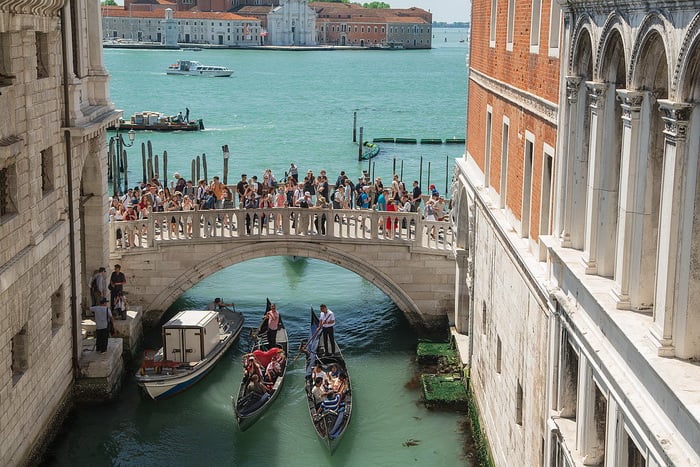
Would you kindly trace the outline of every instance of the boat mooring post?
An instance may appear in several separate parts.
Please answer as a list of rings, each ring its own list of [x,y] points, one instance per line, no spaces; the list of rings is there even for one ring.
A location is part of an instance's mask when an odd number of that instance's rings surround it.
[[[158,177],[160,172],[159,169],[159,157],[157,153],[154,158],[154,173],[152,177],[153,178]]]
[[[204,152],[202,155],[202,163],[204,179],[207,184],[208,184],[207,167],[206,155]]]
[[[230,154],[228,145],[227,144],[222,146],[223,158],[223,181],[224,185],[227,185],[228,171],[228,166]]]
[[[108,155],[107,160],[108,168],[107,166],[108,172],[108,181],[112,182],[113,176],[113,161],[114,143],[112,139],[111,138],[108,144]]]
[[[149,158],[147,161],[147,167],[148,173],[149,175],[153,173],[153,162],[152,158]],[[150,180],[152,177],[148,179]]]
[[[449,165],[449,155],[446,155],[445,177],[445,193],[446,197],[448,193],[448,185]]]
[[[194,158],[191,161],[191,179],[193,182],[193,184],[197,184],[198,187],[198,180],[196,176],[196,162]]]
[[[147,167],[146,160],[145,143],[142,142],[141,146],[142,158],[142,177],[143,183],[147,183]]]
[[[355,110],[353,113],[353,137],[352,141],[355,142],[356,142],[356,133],[357,117],[357,113]]]
[[[150,140],[147,141],[148,161],[148,177],[147,181],[150,181],[153,177],[154,173],[153,172],[153,155],[152,144]]]
[[[403,181],[403,174],[404,162],[405,161],[401,160],[400,169],[400,180]]]
[[[124,183],[124,190],[123,192],[125,196],[128,190],[128,162],[127,154],[126,150],[123,150],[123,161]]]
[[[419,186],[422,186],[422,182],[423,166],[423,156],[420,157],[419,177]]]
[[[363,147],[363,128],[361,125],[359,135],[358,155],[358,161],[362,161]]]
[[[426,184],[429,188],[430,183],[431,169],[431,163],[432,162],[428,161],[427,174],[427,179]]]
[[[396,156],[394,156],[393,159],[392,176],[396,174]]]
[[[197,156],[196,159],[196,178],[198,184],[201,177],[201,161],[200,156]]]
[[[168,180],[167,165],[168,159],[167,150],[164,150],[163,155],[163,182],[161,183],[166,184],[163,186],[167,186]]]

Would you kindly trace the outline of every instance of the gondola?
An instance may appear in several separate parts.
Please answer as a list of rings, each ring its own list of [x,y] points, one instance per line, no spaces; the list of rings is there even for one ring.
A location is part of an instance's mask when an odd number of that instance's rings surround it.
[[[250,356],[255,356],[256,360],[265,368],[275,353],[283,352],[285,357],[281,367],[281,373],[272,381],[264,382],[268,393],[260,394],[246,390],[250,379],[244,374],[236,397],[231,396],[232,404],[239,430],[244,431],[254,424],[272,404],[282,389],[288,364],[288,342],[287,333],[281,317],[276,336],[276,351],[268,345],[267,337],[268,323],[265,317],[254,335],[255,342],[250,352],[244,356],[244,368],[247,360]],[[271,304],[268,298],[266,312],[270,310]]]
[[[301,347],[306,355],[305,388],[309,412],[313,426],[319,438],[332,454],[337,447],[349,424],[352,412],[352,397],[351,384],[345,361],[337,342],[335,346],[336,354],[327,354],[324,348],[319,327],[319,319],[312,308],[308,340],[302,342]],[[325,371],[329,370],[331,365],[335,363],[338,367],[339,371],[347,376],[347,388],[344,393],[338,410],[332,410],[321,413],[318,412],[312,393],[313,384],[312,377],[312,371],[316,363],[320,363]]]

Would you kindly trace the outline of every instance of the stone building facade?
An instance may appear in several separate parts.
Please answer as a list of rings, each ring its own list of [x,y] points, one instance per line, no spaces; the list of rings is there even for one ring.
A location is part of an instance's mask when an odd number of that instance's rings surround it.
[[[109,99],[107,74],[102,61],[100,12],[98,2],[85,0],[48,0],[22,1],[0,0],[0,105],[4,117],[0,122],[0,363],[0,465],[30,464],[35,459],[48,428],[69,402],[73,382],[78,372],[81,347],[80,320],[87,279],[92,271],[107,264],[108,250],[105,211],[107,201],[105,128],[119,117]]]
[[[240,47],[260,45],[261,24],[257,19],[232,13],[218,12],[207,12],[173,11],[169,9],[158,9],[151,11],[129,11],[118,7],[102,8],[103,38],[111,40],[122,39],[139,42],[150,42],[161,43],[165,45],[177,45],[177,43],[194,44],[208,44]],[[176,28],[176,43],[172,44],[166,41],[167,35],[166,27],[171,24]]]
[[[457,273],[457,331],[469,335],[471,385],[496,465],[700,466],[700,428],[694,391],[700,379],[700,370],[694,362],[700,351],[700,324],[697,318],[699,227],[700,80],[700,2],[654,3],[568,1],[560,2],[474,0],[472,14],[466,154],[456,167]]]
[[[314,10],[309,7],[307,0],[280,0],[279,6],[275,7],[267,14],[268,40],[268,45],[287,46],[312,46],[316,45],[315,29],[316,29],[316,14]]]

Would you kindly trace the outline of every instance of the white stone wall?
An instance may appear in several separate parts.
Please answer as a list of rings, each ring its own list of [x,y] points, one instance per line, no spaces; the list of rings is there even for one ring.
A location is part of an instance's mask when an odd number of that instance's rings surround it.
[[[307,0],[280,0],[280,6],[276,8],[267,15],[269,37],[269,41],[268,45],[283,46],[289,46],[293,45],[302,46],[311,46],[316,45],[315,35],[316,23],[316,13],[313,9],[309,8]]]
[[[543,465],[541,446],[545,436],[544,421],[546,389],[548,310],[543,295],[522,263],[526,248],[516,249],[511,242],[522,244],[515,235],[508,235],[493,223],[493,216],[502,217],[499,210],[493,211],[477,204],[475,211],[474,236],[472,319],[471,337],[473,341],[473,351],[470,370],[471,383],[484,430],[488,438],[495,465]],[[522,389],[522,411],[520,424],[517,406],[518,383]]]
[[[0,1],[0,108],[4,112],[0,124],[0,168],[12,171],[10,186],[4,188],[13,207],[0,218],[0,437],[0,465],[17,465],[37,461],[29,457],[40,450],[48,428],[70,397],[81,341],[78,321],[85,277],[81,272],[86,263],[105,264],[107,256],[105,227],[91,230],[83,243],[80,232],[90,231],[81,225],[80,214],[104,219],[106,186],[104,164],[99,161],[105,147],[105,127],[119,116],[108,101],[107,77],[102,64],[98,3],[87,0],[70,3],[56,0],[39,0],[32,2]],[[86,180],[87,193],[102,198],[100,207],[81,208],[81,181]],[[61,27],[61,14],[68,18],[75,14],[76,19]],[[42,172],[47,173],[48,184],[42,183]]]

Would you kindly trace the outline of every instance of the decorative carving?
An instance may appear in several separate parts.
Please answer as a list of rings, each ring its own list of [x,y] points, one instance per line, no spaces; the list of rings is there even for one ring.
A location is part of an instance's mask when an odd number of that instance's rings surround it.
[[[624,89],[619,89],[616,91],[618,97],[621,102],[622,114],[622,119],[627,120],[631,119],[632,113],[640,111],[646,92],[647,91],[635,91]]]
[[[577,102],[578,94],[578,90],[583,77],[578,76],[566,76],[566,88],[568,103],[572,104]]]
[[[682,90],[679,87],[681,79],[688,80],[692,80],[695,78],[687,75],[692,57],[688,55],[689,48],[700,38],[700,12],[693,17],[689,24],[684,38],[680,48],[672,80],[672,86],[671,90],[673,94],[669,93],[669,95],[676,95],[680,99],[689,99],[690,96],[685,96],[681,95]],[[685,74],[682,78],[681,74]]]
[[[57,16],[63,6],[64,6],[65,0],[0,0],[0,11],[18,14],[25,14],[41,16]]]
[[[674,141],[685,139],[687,135],[688,125],[693,105],[684,103],[678,103],[667,100],[658,100],[659,108],[662,113],[662,118],[664,122],[664,132],[668,138]]]
[[[589,14],[582,12],[575,20],[575,24],[569,49],[569,54],[568,71],[571,76],[575,72],[573,68],[574,64],[577,63],[575,54],[578,49],[578,45],[581,39],[582,34],[584,31],[588,31],[589,27],[593,22]],[[566,19],[570,14],[573,17],[577,16],[572,13],[567,13],[565,16]],[[589,30],[589,38],[591,36]]]
[[[615,10],[610,13],[600,33],[601,39],[597,48],[596,53],[595,69],[593,71],[593,77],[600,77],[602,62],[603,64],[603,53],[607,48],[613,31],[617,30],[622,37],[622,27],[623,23],[622,16],[618,10]],[[626,61],[628,57],[625,57]]]
[[[667,20],[660,11],[653,9],[641,23],[638,29],[636,37],[634,39],[634,43],[630,61],[630,65],[628,69],[627,83],[632,84],[636,87],[639,83],[633,83],[633,76],[635,72],[642,53],[642,47],[647,44],[647,39],[650,33],[655,30],[659,32],[662,38],[667,38],[672,36],[666,29]]]
[[[588,96],[589,100],[588,103],[591,108],[596,109],[603,109],[605,101],[605,96],[606,92],[610,85],[609,83],[587,82],[586,85],[589,91]]]

